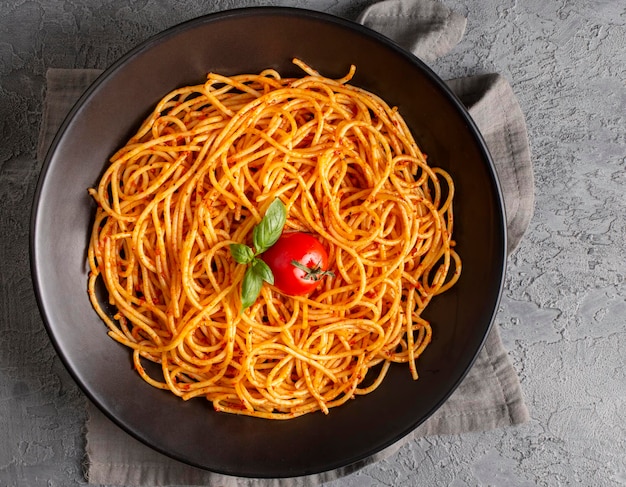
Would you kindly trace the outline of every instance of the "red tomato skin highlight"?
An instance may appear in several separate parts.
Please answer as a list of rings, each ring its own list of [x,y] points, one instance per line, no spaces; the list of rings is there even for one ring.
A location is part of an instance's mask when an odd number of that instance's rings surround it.
[[[307,278],[305,271],[293,265],[292,261],[297,261],[311,269],[318,268],[322,271],[326,271],[328,264],[328,254],[320,242],[311,234],[300,232],[284,233],[274,245],[259,256],[263,260],[268,264],[274,276],[274,285],[285,294],[294,295],[302,295],[311,292],[321,283],[322,279],[316,279]]]

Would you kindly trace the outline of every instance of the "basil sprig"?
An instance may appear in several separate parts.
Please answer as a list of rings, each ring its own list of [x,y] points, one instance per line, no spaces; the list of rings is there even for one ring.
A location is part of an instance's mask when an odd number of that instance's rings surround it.
[[[267,264],[257,256],[265,251],[275,244],[280,237],[286,221],[286,207],[277,197],[269,206],[263,218],[253,229],[253,240],[254,250],[245,244],[236,243],[230,244],[231,255],[238,264],[250,265],[244,275],[241,292],[241,302],[242,310],[252,305],[259,296],[263,282],[274,283],[274,277],[271,270]]]

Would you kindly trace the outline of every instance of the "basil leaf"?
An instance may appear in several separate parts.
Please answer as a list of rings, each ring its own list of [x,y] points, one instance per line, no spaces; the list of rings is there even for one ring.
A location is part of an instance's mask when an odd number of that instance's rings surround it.
[[[262,278],[266,282],[270,284],[274,284],[274,277],[272,272],[269,266],[261,259],[255,258],[252,263],[251,270]]]
[[[229,246],[232,255],[235,261],[240,264],[246,264],[251,263],[254,257],[254,254],[251,248],[243,244],[235,243]]]
[[[241,304],[242,310],[247,308],[253,304],[259,296],[263,283],[263,278],[250,267],[246,271],[243,278],[241,294]]]
[[[284,226],[286,222],[286,207],[277,197],[270,205],[261,221],[253,228],[253,241],[257,256],[275,244],[280,237]]]
[[[263,261],[255,257],[275,244],[280,237],[286,221],[286,207],[277,197],[269,206],[263,218],[253,229],[253,241],[256,252],[246,245],[237,243],[230,244],[230,251],[235,261],[240,264],[251,264],[244,275],[241,292],[241,301],[242,311],[252,305],[258,297],[264,282],[274,284],[274,276],[268,265]]]

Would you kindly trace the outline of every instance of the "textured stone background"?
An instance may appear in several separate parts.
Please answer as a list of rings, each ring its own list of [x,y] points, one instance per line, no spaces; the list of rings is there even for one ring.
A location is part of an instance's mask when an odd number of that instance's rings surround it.
[[[497,321],[523,386],[532,420],[519,428],[414,441],[390,459],[329,485],[335,487],[374,485],[400,486],[419,485],[626,485],[626,285],[626,196],[626,5],[623,0],[441,0],[469,18],[466,36],[451,54],[431,65],[444,78],[498,71],[510,81],[526,114],[536,173],[536,211],[527,236],[510,260],[507,284]],[[219,9],[253,5],[298,5],[353,18],[373,0],[317,0],[306,2],[107,0],[0,0],[0,225],[2,237],[0,251],[0,486],[72,486],[84,484],[81,472],[83,445],[84,399],[54,353],[38,313],[30,279],[28,241],[30,207],[40,167],[35,156],[47,67],[105,67],[142,40],[178,22]]]

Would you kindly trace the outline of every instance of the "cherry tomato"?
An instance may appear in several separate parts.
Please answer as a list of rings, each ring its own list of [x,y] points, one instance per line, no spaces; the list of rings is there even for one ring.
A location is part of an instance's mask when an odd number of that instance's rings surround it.
[[[259,256],[270,268],[274,276],[274,285],[285,294],[294,295],[301,295],[309,293],[319,285],[324,276],[335,276],[332,272],[328,271],[328,254],[320,242],[311,234],[299,232],[284,233],[275,244]]]

